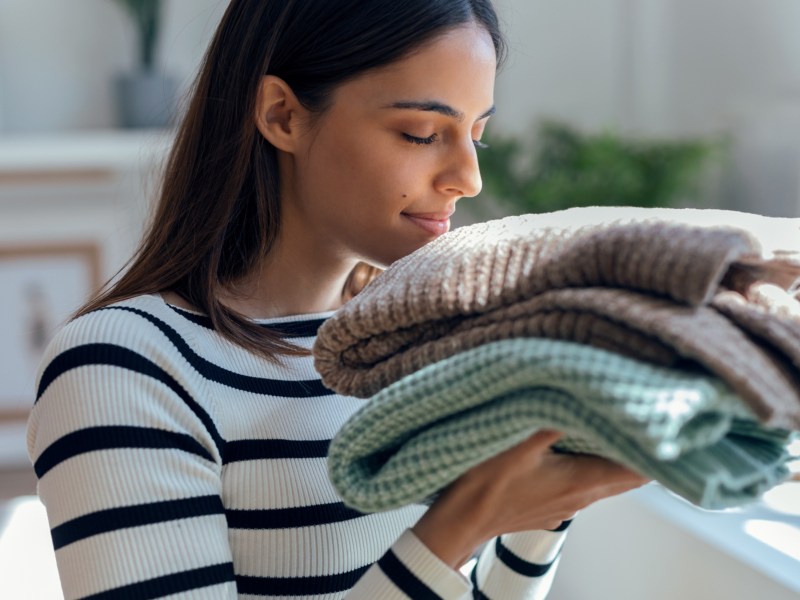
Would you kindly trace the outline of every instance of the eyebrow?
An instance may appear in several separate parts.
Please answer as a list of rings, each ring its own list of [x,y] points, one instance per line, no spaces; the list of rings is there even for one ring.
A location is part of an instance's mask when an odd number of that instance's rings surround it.
[[[435,101],[401,101],[382,107],[392,109],[413,110],[439,113],[457,120],[461,122],[465,119],[465,114],[445,104]],[[496,113],[496,108],[494,105],[481,115],[478,120],[484,119]]]

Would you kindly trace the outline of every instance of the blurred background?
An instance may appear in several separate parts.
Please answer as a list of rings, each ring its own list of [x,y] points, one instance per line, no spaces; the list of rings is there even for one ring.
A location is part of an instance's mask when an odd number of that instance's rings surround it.
[[[578,204],[623,204],[724,207],[776,216],[800,217],[800,1],[789,0],[496,0],[510,43],[510,60],[499,77],[496,94],[498,111],[486,136],[491,147],[480,154],[485,184],[481,197],[461,202],[456,225],[503,214],[552,210]],[[46,517],[35,498],[35,481],[25,450],[25,418],[32,403],[36,363],[54,328],[95,288],[121,268],[138,240],[154,186],[185,96],[214,29],[228,3],[224,0],[163,0],[157,3],[114,0],[0,0],[0,332],[0,599],[60,598]],[[711,598],[781,600],[798,597],[800,587],[800,483],[788,483],[770,493],[760,505],[723,513],[703,513],[651,486],[596,505],[575,521],[550,598],[556,600]]]

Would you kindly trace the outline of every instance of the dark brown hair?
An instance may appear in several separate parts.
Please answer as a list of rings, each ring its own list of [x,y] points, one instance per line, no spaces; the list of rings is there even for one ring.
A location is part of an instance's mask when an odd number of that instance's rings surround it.
[[[273,73],[288,83],[302,104],[316,115],[324,112],[335,87],[368,71],[397,61],[446,30],[475,21],[491,34],[500,64],[506,51],[491,0],[231,0],[205,56],[163,174],[158,202],[141,244],[118,280],[100,292],[77,312],[77,316],[136,295],[172,290],[209,316],[216,330],[237,344],[272,359],[277,354],[299,355],[307,353],[219,302],[219,291],[251,274],[275,242],[280,221],[277,150],[258,133],[253,119],[261,76]],[[349,299],[381,271],[361,262],[349,277],[342,296]]]

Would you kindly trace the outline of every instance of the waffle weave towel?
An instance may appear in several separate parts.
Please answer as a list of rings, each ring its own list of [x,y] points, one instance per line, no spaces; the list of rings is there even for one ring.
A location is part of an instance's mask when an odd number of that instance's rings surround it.
[[[429,502],[439,491],[471,467],[515,445],[543,427],[567,432],[555,448],[604,456],[656,480],[674,492],[701,507],[715,509],[741,505],[753,500],[787,477],[789,431],[763,427],[753,419],[751,410],[718,379],[704,374],[667,369],[580,344],[555,340],[522,338],[486,344],[431,365],[382,390],[348,420],[331,443],[328,464],[332,482],[346,503],[364,512],[387,510],[418,502]]]
[[[800,428],[800,303],[797,298],[800,275],[800,219],[781,219],[723,210],[653,209],[618,207],[592,207],[501,219],[454,230],[395,263],[321,327],[314,349],[316,367],[327,386],[343,394],[366,397],[425,366],[484,343],[512,337],[548,337],[580,342],[672,367],[699,363],[729,384],[752,408],[763,423],[777,427]]]

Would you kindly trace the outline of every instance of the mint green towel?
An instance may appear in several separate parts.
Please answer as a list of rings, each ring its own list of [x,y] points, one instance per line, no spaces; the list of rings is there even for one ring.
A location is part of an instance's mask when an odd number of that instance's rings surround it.
[[[632,468],[702,508],[717,509],[747,504],[787,477],[789,431],[760,426],[746,404],[718,379],[704,373],[664,368],[577,343],[525,337],[486,344],[432,364],[381,390],[347,421],[330,444],[329,471],[334,486],[347,504],[364,512],[377,512],[419,502],[425,503],[471,467],[515,445],[542,428],[557,429],[566,433],[555,449],[603,456]]]

